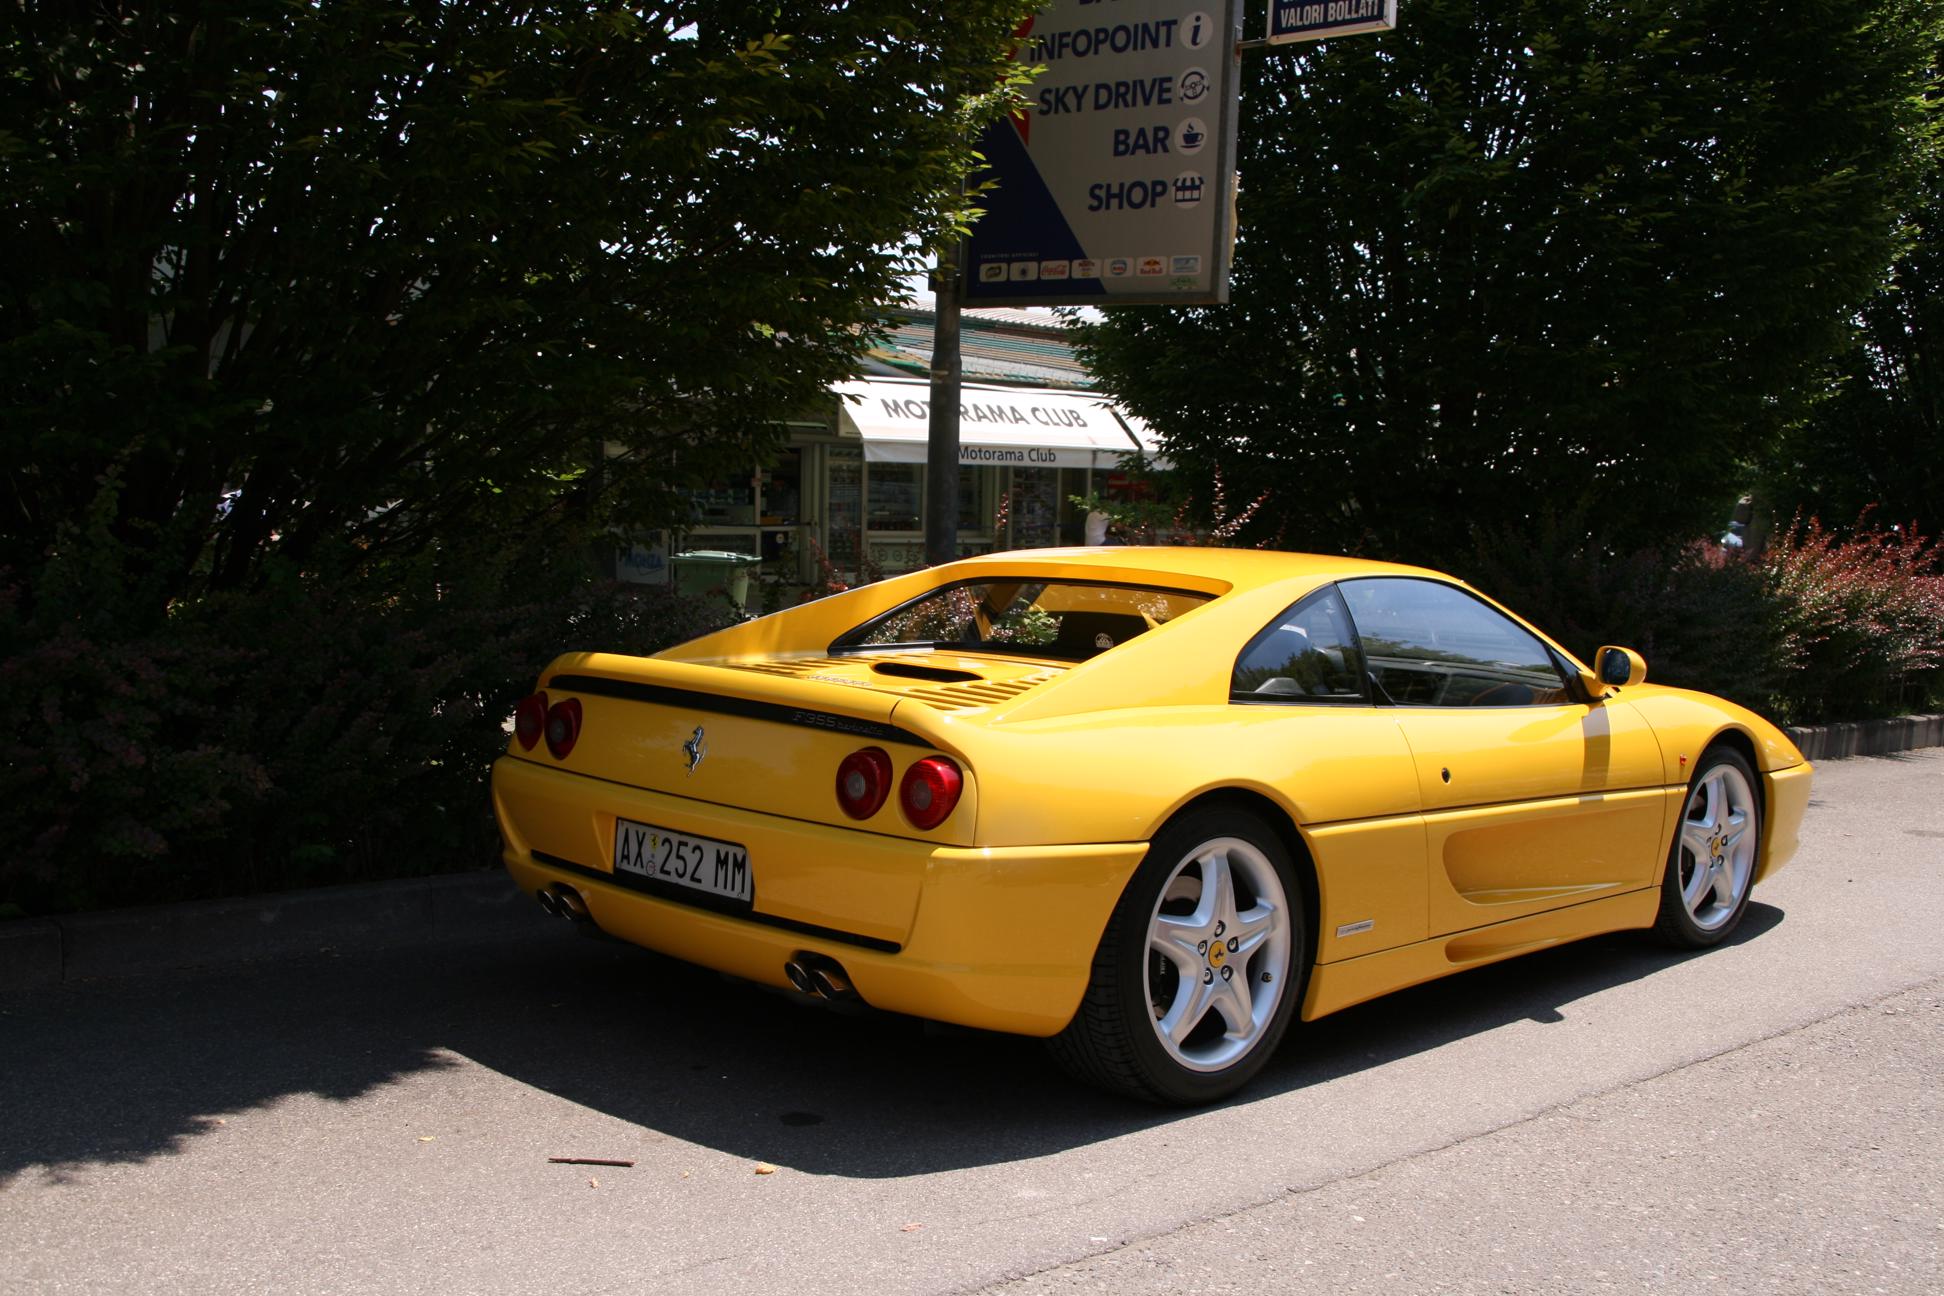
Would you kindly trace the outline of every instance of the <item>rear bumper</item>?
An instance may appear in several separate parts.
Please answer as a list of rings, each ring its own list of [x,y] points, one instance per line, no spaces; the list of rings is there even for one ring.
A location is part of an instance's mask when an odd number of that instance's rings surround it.
[[[784,963],[802,951],[822,954],[841,962],[859,994],[875,1007],[975,1027],[1044,1037],[1068,1023],[1086,986],[1099,936],[1131,873],[1146,852],[1146,843],[967,849],[798,821],[637,789],[506,758],[494,766],[494,803],[505,845],[503,858],[517,885],[531,893],[560,882],[578,890],[601,929],[648,949],[761,983],[787,988]],[[644,892],[612,872],[613,834],[617,816],[746,846],[755,883],[754,913],[745,916],[720,913]]]

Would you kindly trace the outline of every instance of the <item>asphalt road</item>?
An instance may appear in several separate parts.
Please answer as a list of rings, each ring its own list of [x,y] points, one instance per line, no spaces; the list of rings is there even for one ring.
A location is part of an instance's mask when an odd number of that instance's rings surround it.
[[[973,1290],[1204,1292],[1944,1291],[1944,749],[1824,764],[1799,858],[1762,889],[1734,943],[1696,957],[1613,936],[1469,973],[1302,1027],[1243,1099],[1190,1115],[1142,1108],[1071,1086],[1029,1041],[819,1012],[536,920],[531,939],[90,983],[0,998],[0,1292],[949,1292]],[[548,1157],[630,1159],[632,1168],[553,1164]]]

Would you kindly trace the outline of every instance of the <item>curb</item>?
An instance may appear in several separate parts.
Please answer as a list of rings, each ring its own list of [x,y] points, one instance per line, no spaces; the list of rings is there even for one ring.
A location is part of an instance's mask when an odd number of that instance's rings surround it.
[[[1855,756],[1892,754],[1927,747],[1944,746],[1944,714],[1904,716],[1878,720],[1785,728],[1785,732],[1808,760],[1838,759]]]
[[[532,932],[540,913],[500,869],[483,872],[324,888],[253,897],[155,906],[0,923],[0,992],[46,987],[78,981],[285,957],[325,951],[367,950]]]

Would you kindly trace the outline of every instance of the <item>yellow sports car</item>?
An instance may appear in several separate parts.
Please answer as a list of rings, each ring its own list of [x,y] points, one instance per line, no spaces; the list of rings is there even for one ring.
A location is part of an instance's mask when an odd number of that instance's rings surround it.
[[[1793,854],[1812,769],[1780,730],[1736,704],[1644,681],[1645,663],[1628,648],[1601,648],[1591,669],[1488,598],[1436,571],[1351,559],[1228,549],[1093,548],[993,554],[887,580],[715,633],[646,658],[595,653],[560,656],[523,701],[492,784],[508,870],[543,907],[645,947],[760,983],[964,1025],[1046,1037],[1059,1060],[1080,1077],[1141,1098],[1188,1105],[1232,1094],[1264,1064],[1290,1025],[1428,979],[1597,933],[1642,927],[1689,948],[1717,943],[1738,924],[1753,885]]]

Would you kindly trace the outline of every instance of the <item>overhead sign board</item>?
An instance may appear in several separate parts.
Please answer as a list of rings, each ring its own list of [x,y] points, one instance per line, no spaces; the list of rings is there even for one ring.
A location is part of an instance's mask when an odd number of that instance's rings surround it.
[[[1397,0],[1270,0],[1267,43],[1280,44],[1394,29],[1397,23]]]
[[[1047,69],[1028,87],[1033,101],[1024,112],[988,127],[981,144],[993,188],[979,198],[986,213],[975,222],[964,250],[964,300],[969,306],[1226,302],[1233,235],[1232,203],[1238,86],[1236,0],[1055,0],[1019,30],[1017,61]]]

